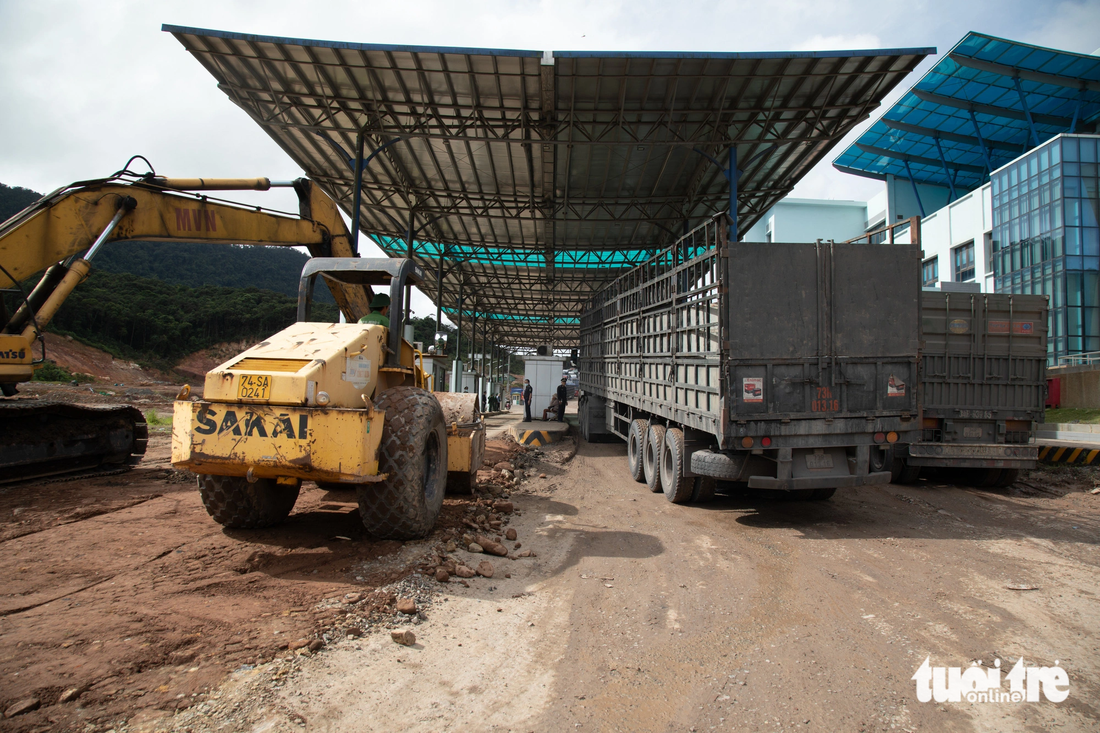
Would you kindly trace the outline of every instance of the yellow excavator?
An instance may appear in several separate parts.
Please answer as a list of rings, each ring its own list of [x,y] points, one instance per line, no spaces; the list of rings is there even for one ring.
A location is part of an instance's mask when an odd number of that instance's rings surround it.
[[[23,479],[97,466],[135,464],[144,452],[148,435],[143,415],[133,407],[79,405],[18,399],[14,388],[45,361],[40,335],[69,294],[87,275],[96,252],[113,240],[202,241],[235,244],[305,246],[313,257],[303,271],[298,322],[208,373],[201,399],[185,388],[174,405],[172,464],[195,471],[204,505],[215,520],[228,527],[254,528],[272,525],[289,515],[303,479],[356,487],[365,528],[377,537],[405,539],[426,535],[440,512],[444,490],[469,491],[484,450],[484,429],[474,395],[433,394],[419,354],[403,336],[407,312],[402,287],[423,283],[423,271],[409,260],[359,259],[335,203],[308,178],[276,183],[268,179],[174,179],[123,171],[108,178],[76,183],[53,192],[0,225],[0,288],[17,288],[22,302],[14,313],[0,312],[0,462],[0,480]],[[281,186],[293,187],[299,199],[299,217],[211,198],[211,191],[266,190]],[[308,321],[316,279],[325,281],[347,323],[316,323]],[[390,326],[356,322],[367,313],[377,287],[387,289],[391,297]],[[31,290],[22,284],[41,272],[38,284]]]

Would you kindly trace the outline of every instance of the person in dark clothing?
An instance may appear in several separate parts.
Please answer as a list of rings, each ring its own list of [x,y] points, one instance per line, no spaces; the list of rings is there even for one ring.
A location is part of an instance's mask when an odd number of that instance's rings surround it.
[[[531,410],[531,406],[533,390],[528,379],[524,379],[524,387],[522,395],[522,399],[525,407],[525,421],[529,422],[533,421]]]
[[[558,398],[557,413],[557,422],[564,422],[564,416],[567,399],[567,388],[566,384],[567,380],[563,377],[556,393]]]
[[[500,410],[500,402],[498,396],[492,395],[488,398],[488,402],[490,410],[494,412]]]

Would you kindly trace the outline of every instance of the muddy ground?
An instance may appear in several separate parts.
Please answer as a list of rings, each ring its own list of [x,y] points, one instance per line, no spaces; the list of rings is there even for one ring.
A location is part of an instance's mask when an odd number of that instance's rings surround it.
[[[448,497],[443,520],[431,539],[413,543],[373,542],[360,531],[353,494],[307,487],[285,526],[257,532],[224,531],[208,518],[189,479],[170,470],[166,428],[154,428],[149,455],[138,469],[116,476],[0,488],[0,700],[4,711],[32,698],[38,708],[0,721],[0,731],[598,730],[627,731],[747,730],[886,731],[1097,730],[1100,726],[1100,579],[1098,475],[1091,469],[1039,470],[1006,490],[982,490],[935,481],[843,491],[827,502],[799,502],[734,492],[704,506],[674,506],[628,477],[622,444],[590,444],[524,453],[501,439],[488,462],[510,459],[529,473],[510,498],[517,511],[486,531],[491,498]],[[1070,695],[1064,703],[919,703],[911,677],[927,656],[935,667],[1013,662],[1022,655],[1029,665],[1059,663],[1070,675]],[[461,536],[509,530],[518,538],[504,543],[513,559],[469,553]],[[436,566],[492,563],[493,577],[433,579]],[[412,647],[394,644],[389,632],[407,628],[417,636]],[[397,613],[399,599],[415,599],[416,613]],[[168,411],[163,397],[150,397],[150,409]]]

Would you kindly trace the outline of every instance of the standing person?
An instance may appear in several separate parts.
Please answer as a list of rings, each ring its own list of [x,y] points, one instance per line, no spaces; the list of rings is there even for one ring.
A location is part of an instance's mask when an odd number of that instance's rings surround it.
[[[529,422],[533,421],[531,410],[531,406],[533,390],[530,383],[529,379],[524,379],[524,388],[522,394],[522,398],[525,408],[525,421]]]
[[[556,394],[558,399],[557,410],[557,422],[564,422],[564,416],[568,393],[567,392],[567,380],[564,375],[559,386],[558,386]]]

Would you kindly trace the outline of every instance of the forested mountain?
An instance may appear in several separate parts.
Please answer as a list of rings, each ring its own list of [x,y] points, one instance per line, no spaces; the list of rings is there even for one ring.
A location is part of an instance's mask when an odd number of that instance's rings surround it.
[[[309,256],[291,248],[225,245],[205,243],[145,242],[109,242],[94,259],[94,266],[98,269],[160,280],[169,283],[194,287],[212,286],[246,288],[251,287],[280,293],[297,299],[300,273]],[[318,288],[319,299],[333,302],[326,289]]]
[[[191,353],[226,341],[259,341],[296,321],[297,298],[257,288],[228,288],[208,286],[192,288],[126,274],[93,270],[88,279],[73,291],[55,317],[50,330],[70,334],[82,341],[116,355],[167,369]],[[337,315],[334,305],[317,304],[314,309],[314,320],[336,321]]]
[[[41,195],[29,189],[18,187],[10,187],[0,182],[0,224],[41,197]]]

